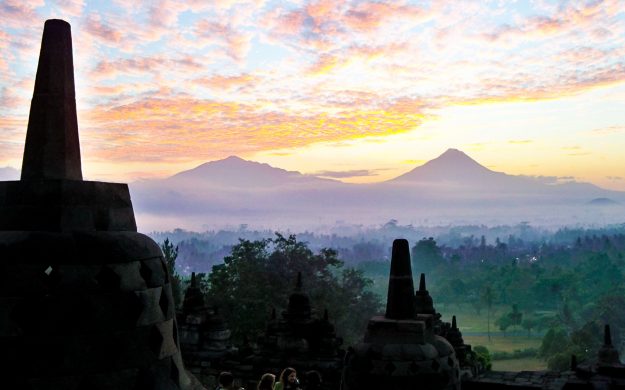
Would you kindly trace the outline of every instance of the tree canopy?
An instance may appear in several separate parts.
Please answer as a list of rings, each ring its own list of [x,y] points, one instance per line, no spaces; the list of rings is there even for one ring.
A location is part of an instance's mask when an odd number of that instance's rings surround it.
[[[317,254],[310,250],[305,242],[298,241],[294,235],[284,236],[277,233],[275,238],[252,241],[242,239],[232,249],[230,254],[224,258],[224,263],[213,267],[213,271],[208,275],[207,301],[219,307],[219,311],[227,320],[235,338],[240,340],[245,336],[253,338],[261,334],[273,308],[280,314],[280,309],[286,308],[289,295],[293,292],[298,272],[303,274],[303,289],[309,296],[313,309],[322,314],[327,308],[331,321],[335,324],[337,333],[349,343],[356,341],[362,336],[367,320],[380,309],[380,302],[376,295],[367,290],[371,282],[363,276],[362,271],[344,267],[335,250],[331,249],[321,249]]]

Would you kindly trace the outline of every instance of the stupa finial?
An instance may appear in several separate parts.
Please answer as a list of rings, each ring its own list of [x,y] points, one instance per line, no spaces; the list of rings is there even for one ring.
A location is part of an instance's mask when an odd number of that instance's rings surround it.
[[[391,266],[387,299],[386,314],[384,316],[390,319],[410,319],[414,317],[414,297],[413,292],[414,286],[412,276],[411,265],[408,240],[402,239],[396,239],[393,243]]]
[[[80,152],[76,108],[71,30],[69,23],[56,19],[50,19],[45,22],[33,96],[31,103],[22,167],[21,180],[39,179],[59,179],[82,180]]]

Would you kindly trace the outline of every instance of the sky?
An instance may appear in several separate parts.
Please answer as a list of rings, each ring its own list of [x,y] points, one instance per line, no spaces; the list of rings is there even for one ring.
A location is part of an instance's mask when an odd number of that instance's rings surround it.
[[[77,104],[84,177],[91,180],[122,181],[164,177],[206,162],[234,155],[286,169],[352,182],[375,182],[390,179],[442,154],[448,148],[458,148],[493,170],[519,175],[549,176],[559,180],[588,181],[609,189],[625,190],[625,1],[463,0],[416,1],[322,0],[317,1],[225,0],[97,1],[79,0],[0,0],[0,166],[20,167],[44,20],[62,18],[72,25]]]

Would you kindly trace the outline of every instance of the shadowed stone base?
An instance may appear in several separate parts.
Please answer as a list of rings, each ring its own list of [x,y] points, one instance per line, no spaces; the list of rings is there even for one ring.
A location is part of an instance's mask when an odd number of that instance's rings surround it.
[[[136,224],[127,184],[66,180],[27,180],[24,181],[0,182],[0,230],[56,231],[73,230],[81,230],[136,231]]]
[[[0,352],[1,383],[8,383],[10,389],[171,390],[198,388],[184,369],[179,350],[174,304],[166,266],[158,245],[144,235],[133,232],[26,232],[0,231]]]

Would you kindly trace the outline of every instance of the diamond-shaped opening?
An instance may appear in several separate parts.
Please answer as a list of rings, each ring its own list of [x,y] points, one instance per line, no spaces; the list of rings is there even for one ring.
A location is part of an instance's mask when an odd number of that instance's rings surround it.
[[[152,287],[152,275],[153,273],[151,269],[146,265],[144,261],[140,261],[140,269],[139,271],[141,276],[144,280],[146,283],[147,287]]]
[[[47,276],[51,276],[50,275],[53,270],[53,268],[50,264],[44,271],[44,272]]]
[[[391,362],[390,362],[385,366],[385,370],[390,374],[396,370],[396,366]]]
[[[450,367],[454,367],[454,360],[450,357],[449,356],[447,362],[449,366]]]
[[[130,325],[134,326],[137,322],[141,316],[145,308],[144,302],[141,299],[135,292],[131,292],[127,294],[126,293],[127,299],[124,299],[123,313],[124,317],[128,319]]]
[[[164,275],[164,281],[165,283],[169,283],[170,279],[169,278],[169,274],[167,266],[163,258],[161,261],[161,263]]]
[[[169,304],[169,300],[167,296],[165,286],[163,286],[161,290],[161,293],[159,301],[159,305],[165,318],[167,318],[168,314]]]
[[[175,385],[179,385],[180,376],[180,372],[173,358],[172,357],[170,372],[170,378],[174,383]]]
[[[150,348],[154,353],[158,355],[161,351],[164,340],[163,336],[160,331],[156,325],[153,325],[149,336],[148,341]]]
[[[178,349],[180,349],[178,337],[177,321],[174,320],[173,329],[173,336],[174,342]]]
[[[411,372],[415,373],[419,371],[419,365],[415,362],[413,361],[410,366],[409,368]]]
[[[100,271],[96,276],[95,279],[101,288],[111,291],[112,290],[118,290],[120,286],[121,282],[121,277],[117,274],[110,268],[106,266],[103,266]]]
[[[433,360],[431,366],[431,367],[434,371],[438,371],[439,370],[441,365],[440,364],[437,360]]]

